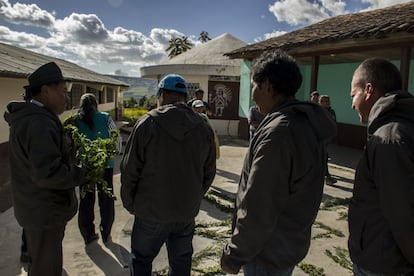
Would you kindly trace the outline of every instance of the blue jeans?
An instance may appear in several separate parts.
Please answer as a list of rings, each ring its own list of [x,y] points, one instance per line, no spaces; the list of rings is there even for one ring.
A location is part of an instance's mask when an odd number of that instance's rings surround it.
[[[142,276],[151,275],[152,271],[152,263],[154,259],[158,254],[165,241],[167,249],[169,264],[169,276],[190,276],[191,272],[191,266],[193,250],[192,242],[195,226],[194,220],[189,222],[173,223],[159,223],[146,220],[135,217],[132,233],[131,242],[131,275],[137,275]]]
[[[354,276],[408,276],[408,274],[384,274],[372,272],[364,269],[360,267],[354,263],[353,264],[353,270]]]
[[[291,268],[273,270],[253,263],[249,263],[243,266],[243,271],[245,276],[291,276],[295,266],[289,267]]]

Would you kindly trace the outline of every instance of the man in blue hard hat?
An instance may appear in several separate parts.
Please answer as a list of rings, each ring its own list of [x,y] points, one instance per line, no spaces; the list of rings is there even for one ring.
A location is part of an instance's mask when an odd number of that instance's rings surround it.
[[[216,154],[213,131],[201,116],[196,113],[185,103],[188,87],[186,81],[179,75],[171,74],[166,76],[159,82],[157,95],[158,101],[158,108],[152,110],[137,122],[128,140],[121,165],[121,196],[124,207],[135,216],[131,240],[131,275],[152,275],[152,261],[158,254],[162,245],[166,243],[169,260],[169,275],[189,276],[191,272],[191,262],[193,250],[192,242],[195,226],[194,218],[198,214],[202,198],[214,179],[216,168]]]

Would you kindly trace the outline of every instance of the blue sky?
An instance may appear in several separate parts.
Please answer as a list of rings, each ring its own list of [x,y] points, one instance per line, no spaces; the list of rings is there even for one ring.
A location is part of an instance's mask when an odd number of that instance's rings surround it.
[[[212,39],[224,33],[229,33],[249,44],[291,31],[333,16],[380,8],[400,3],[409,2],[409,0],[219,0],[202,1],[198,0],[152,0],[148,1],[126,0],[42,0],[38,1],[22,0],[17,1],[7,0],[0,0],[0,42],[13,45],[48,55],[68,60],[100,73],[139,76],[139,67],[163,63],[167,58],[166,49],[171,38],[187,35],[197,48],[199,33],[206,30]]]

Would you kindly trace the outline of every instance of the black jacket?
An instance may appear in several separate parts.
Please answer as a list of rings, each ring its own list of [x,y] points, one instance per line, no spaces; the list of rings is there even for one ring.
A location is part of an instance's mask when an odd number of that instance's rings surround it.
[[[273,109],[259,125],[251,142],[245,159],[237,194],[236,210],[231,241],[225,248],[221,261],[234,271],[238,271],[242,265],[249,263],[255,263],[265,267],[276,269],[284,269],[295,265],[306,256],[310,245],[311,228],[318,211],[322,195],[324,183],[326,144],[336,133],[336,127],[328,112],[316,104],[290,100]]]
[[[58,117],[44,108],[32,103],[22,102],[10,102],[4,116],[10,127],[9,147],[10,151],[11,184],[15,216],[20,225],[26,228],[45,227],[56,225],[64,225],[77,213],[77,199],[75,193],[75,187],[81,180],[81,170],[72,164],[69,149],[64,138],[62,125]]]
[[[192,220],[198,213],[203,196],[213,182],[216,170],[216,152],[213,131],[201,116],[194,112],[184,104],[170,104],[151,111],[138,122],[128,140],[121,165],[121,196],[124,207],[130,212],[140,218],[158,222],[183,222]]]
[[[395,92],[379,99],[374,105],[369,115],[368,132],[368,140],[361,159],[357,167],[353,195],[349,209],[349,248],[352,261],[364,269],[381,274],[400,274],[414,271],[414,97],[407,93]]]

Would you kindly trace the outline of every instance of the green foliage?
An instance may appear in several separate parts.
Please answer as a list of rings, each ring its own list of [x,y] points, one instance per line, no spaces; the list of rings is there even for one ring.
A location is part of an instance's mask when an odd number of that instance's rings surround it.
[[[335,254],[333,253],[329,250],[325,250],[325,254],[329,257],[335,262],[339,264],[340,266],[345,268],[349,270],[350,271],[352,271],[352,266],[353,268],[352,262],[350,259],[349,253],[346,249],[339,247],[334,247],[335,251]]]
[[[334,210],[348,206],[351,199],[349,198],[337,198],[335,197],[328,200],[324,201],[320,209],[321,210]]]
[[[124,107],[128,108],[132,108],[136,106],[137,104],[137,102],[135,98],[134,97],[130,97],[128,100],[124,101]]]
[[[189,41],[187,36],[183,36],[180,38],[173,38],[169,40],[169,46],[166,50],[167,53],[168,51],[168,56],[170,59],[190,49],[194,45]]]
[[[108,166],[108,161],[114,158],[114,157],[118,152],[116,146],[117,138],[119,134],[119,130],[110,130],[110,138],[104,139],[100,137],[95,140],[88,140],[85,135],[79,132],[78,128],[74,125],[74,117],[70,117],[64,121],[64,132],[72,139],[74,147],[76,148],[76,161],[77,165],[85,169],[87,173],[86,173],[84,181],[82,185],[80,185],[80,194],[83,199],[87,192],[95,192],[95,185],[102,185],[102,189],[105,194],[115,200],[116,198],[113,193],[108,187],[108,183],[103,179],[104,171]]]
[[[306,273],[311,276],[325,276],[324,269],[319,267],[314,266],[314,265],[301,262],[297,265],[300,269]]]
[[[329,235],[332,234],[338,237],[345,237],[345,236],[342,231],[333,228],[320,222],[315,222],[314,224],[320,228],[325,230],[328,232],[325,234]],[[315,239],[316,235],[314,238]]]

